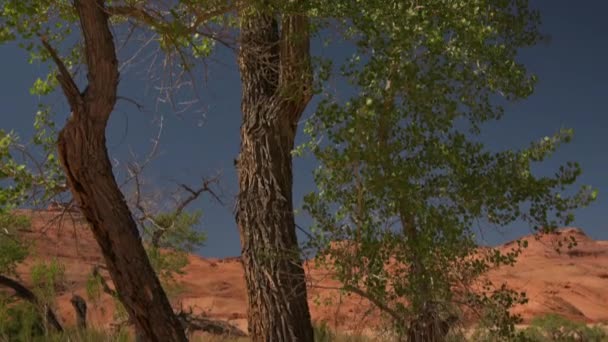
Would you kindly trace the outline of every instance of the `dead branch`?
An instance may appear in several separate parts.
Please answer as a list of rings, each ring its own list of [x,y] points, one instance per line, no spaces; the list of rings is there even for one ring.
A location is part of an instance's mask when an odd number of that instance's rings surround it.
[[[218,320],[214,320],[198,315],[199,316],[193,314],[191,309],[187,312],[182,309],[176,313],[178,318],[182,323],[187,331],[202,331],[217,335],[227,335],[231,337],[245,337],[247,334],[235,326],[227,322]]]
[[[219,320],[215,320],[199,315],[193,314],[191,307],[187,312],[182,307],[180,311],[176,312],[176,316],[183,326],[186,332],[201,331],[216,335],[220,335],[232,337],[245,337],[249,335],[237,327],[227,322]],[[118,322],[112,324],[114,330],[118,331],[124,327],[133,324],[131,320],[129,319]],[[136,337],[136,341],[143,341],[141,336]]]
[[[133,206],[139,211],[140,215],[136,219],[143,228],[145,221],[150,223],[157,229],[152,233],[151,244],[156,248],[160,247],[160,241],[165,232],[173,227],[165,227],[159,224],[155,219],[155,214],[151,212],[144,204],[142,195],[140,174],[143,168],[135,164],[129,166],[130,179],[134,180],[135,190],[134,188],[135,195]],[[219,174],[211,178],[203,178],[202,185],[198,188],[193,188],[183,183],[178,184],[181,189],[190,194],[186,198],[178,202],[175,207],[174,212],[175,216],[182,214],[185,208],[197,199],[204,193],[208,193],[223,206],[223,201],[213,189],[213,185],[219,183],[221,174]]]
[[[219,183],[219,179],[220,175],[217,175],[209,179],[203,179],[201,187],[195,190],[185,184],[180,184],[181,187],[189,193],[192,194],[176,206],[176,213],[179,215],[185,208],[188,205],[193,201],[197,199],[202,193],[206,192],[210,194],[216,201],[222,205],[224,205],[222,201],[218,195],[214,191],[210,185]]]

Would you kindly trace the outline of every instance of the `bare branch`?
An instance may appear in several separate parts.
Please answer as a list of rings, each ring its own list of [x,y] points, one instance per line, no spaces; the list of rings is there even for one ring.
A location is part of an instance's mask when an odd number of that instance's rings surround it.
[[[365,291],[354,286],[346,285],[342,287],[335,287],[316,285],[311,285],[315,288],[333,290],[344,290],[356,294],[361,297],[369,301],[373,304],[379,309],[385,312],[391,316],[396,322],[403,322],[404,320],[397,312],[389,307],[389,306],[370,295]]]
[[[152,27],[159,28],[163,27],[164,22],[162,18],[156,18],[148,12],[142,8],[134,6],[110,6],[105,9],[106,13],[113,16],[119,16],[131,18],[137,21],[145,24]]]
[[[200,316],[195,316],[192,312],[192,308],[187,312],[182,309],[177,314],[178,317],[187,330],[192,331],[204,331],[212,334],[221,335],[227,335],[231,337],[245,337],[247,334],[234,325],[223,321],[215,320]]]
[[[222,201],[219,196],[215,193],[211,187],[211,184],[215,184],[219,182],[219,174],[210,179],[203,179],[203,185],[199,188],[195,190],[184,184],[179,184],[182,188],[191,194],[190,196],[180,203],[178,205],[176,208],[176,213],[179,214],[185,209],[185,207],[198,198],[202,193],[206,192],[210,194],[216,201],[222,205],[224,205]]]

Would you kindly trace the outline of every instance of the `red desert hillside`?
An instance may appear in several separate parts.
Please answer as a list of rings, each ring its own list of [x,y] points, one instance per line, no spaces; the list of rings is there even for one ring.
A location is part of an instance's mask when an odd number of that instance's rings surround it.
[[[505,281],[516,290],[526,291],[530,300],[527,305],[515,308],[528,321],[536,315],[551,312],[561,314],[569,318],[590,323],[608,320],[608,241],[594,241],[577,228],[560,229],[559,236],[544,236],[538,239],[529,237],[529,246],[514,267],[505,267],[492,272],[489,276],[495,281]],[[58,315],[65,324],[74,324],[75,316],[69,301],[74,293],[86,298],[86,280],[94,265],[103,263],[98,247],[85,226],[72,220],[67,216],[60,220],[50,221],[59,214],[55,211],[22,212],[32,217],[32,228],[23,234],[35,242],[32,255],[18,269],[21,278],[27,285],[30,281],[28,269],[36,260],[56,258],[66,266],[67,284],[60,295]],[[220,259],[206,259],[192,255],[185,274],[181,279],[185,287],[174,302],[176,306],[191,307],[195,313],[204,313],[211,318],[229,321],[246,330],[246,293],[241,263],[238,258]],[[324,271],[313,267],[311,263],[306,266],[310,281],[310,302],[313,319],[317,321],[325,321],[340,330],[356,332],[377,322],[376,314],[365,301],[353,296],[341,298],[338,292],[333,290],[338,284],[328,279]],[[89,303],[89,323],[106,328],[113,320],[113,301],[108,295],[97,304]],[[558,240],[573,235],[579,243],[575,248],[558,253],[554,250]],[[332,305],[323,305],[324,298],[332,298]],[[499,248],[510,248],[509,242]]]

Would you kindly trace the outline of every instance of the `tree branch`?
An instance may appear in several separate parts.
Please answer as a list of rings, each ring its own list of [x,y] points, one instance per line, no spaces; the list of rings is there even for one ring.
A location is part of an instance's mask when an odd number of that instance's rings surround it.
[[[384,303],[375,298],[364,291],[356,287],[347,285],[343,287],[345,290],[356,294],[363,298],[368,300],[381,310],[389,314],[396,322],[403,323],[403,318],[394,310]]]
[[[39,35],[39,36],[44,47],[51,56],[51,57],[58,68],[58,74],[56,77],[68,101],[70,106],[72,109],[80,107],[83,103],[81,94],[70,73],[55,49],[51,46],[45,36]]]
[[[11,288],[15,293],[16,296],[33,304],[40,308],[45,307],[45,312],[46,320],[56,331],[60,332],[64,331],[62,327],[53,311],[47,306],[42,303],[36,296],[33,292],[17,281],[7,277],[0,275],[0,285]]]
[[[191,308],[188,313],[182,309],[180,312],[176,313],[178,318],[187,330],[192,331],[202,331],[218,335],[227,335],[231,337],[245,337],[247,334],[235,326],[227,322],[217,320],[213,320],[205,317],[197,316],[193,316]]]
[[[176,208],[176,214],[180,214],[184,210],[186,206],[199,197],[202,193],[206,192],[210,194],[220,205],[224,205],[222,201],[218,195],[214,192],[210,185],[219,182],[219,175],[209,179],[203,179],[203,184],[199,189],[195,190],[184,184],[179,184],[182,188],[191,194],[190,196],[180,203],[178,205]]]
[[[106,13],[112,16],[120,16],[130,18],[147,25],[153,27],[157,28],[161,28],[165,26],[162,18],[157,18],[152,15],[144,9],[139,7],[133,6],[110,6],[105,9]]]
[[[333,290],[339,291],[342,290],[353,293],[369,301],[380,310],[385,312],[391,316],[396,322],[404,322],[403,318],[394,310],[384,303],[374,298],[366,292],[354,286],[346,285],[340,287],[330,286],[326,286],[311,284],[311,287],[320,289]]]
[[[154,16],[151,12],[142,7],[136,6],[126,6],[111,6],[106,8],[106,11],[109,15],[127,17],[149,26],[154,27],[161,30],[161,31],[171,26],[170,22],[161,17]],[[186,33],[192,34],[199,33],[198,28],[204,23],[218,16],[234,11],[236,11],[244,6],[243,3],[239,4],[236,2],[229,2],[228,5],[206,11],[201,11],[198,5],[191,6],[187,4],[189,12],[195,15],[195,21],[186,27]]]

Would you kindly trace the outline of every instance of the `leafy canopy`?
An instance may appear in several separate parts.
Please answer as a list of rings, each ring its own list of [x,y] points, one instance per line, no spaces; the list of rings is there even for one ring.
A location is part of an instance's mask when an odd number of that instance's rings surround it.
[[[473,256],[478,250],[473,228],[478,221],[488,225],[503,226],[521,220],[542,231],[550,231],[559,225],[572,223],[574,209],[588,204],[598,196],[590,187],[582,187],[572,195],[566,192],[582,172],[575,161],[561,166],[553,176],[534,175],[532,166],[546,159],[562,144],[570,141],[573,131],[565,129],[532,143],[526,148],[492,152],[477,138],[485,123],[499,119],[505,114],[501,103],[525,99],[532,94],[536,80],[517,59],[517,50],[537,43],[544,38],[539,31],[540,17],[525,0],[419,1],[338,1],[318,6],[315,13],[342,18],[344,35],[356,43],[356,53],[340,67],[339,75],[349,81],[356,93],[344,100],[326,88],[319,89],[323,99],[305,128],[311,139],[308,146],[320,163],[315,173],[318,191],[305,197],[305,208],[315,219],[313,247],[319,250],[319,259],[329,259],[337,277],[345,286],[381,303],[398,327],[415,327],[416,320],[430,312],[432,321],[465,314],[456,303],[465,303],[470,306],[495,306],[506,308],[526,299],[506,288],[479,282],[479,277],[493,266],[513,263],[526,242],[506,254],[493,250]],[[503,309],[501,316],[495,316],[494,323],[512,327],[498,331],[503,335],[512,334],[515,320]],[[331,73],[318,73],[328,78]]]

